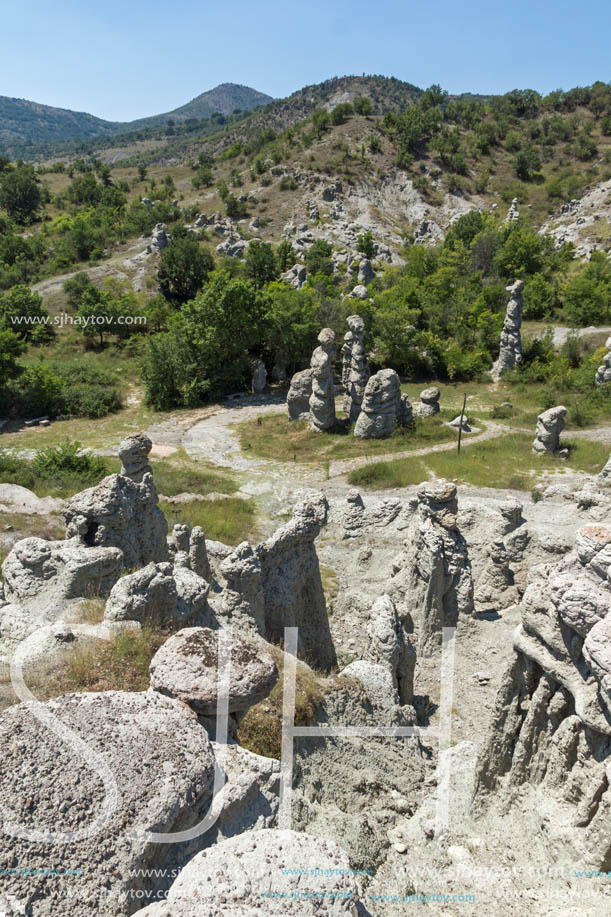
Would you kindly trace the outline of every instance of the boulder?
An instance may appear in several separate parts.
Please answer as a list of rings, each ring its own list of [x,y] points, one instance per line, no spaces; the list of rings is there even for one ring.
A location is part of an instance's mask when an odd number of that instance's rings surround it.
[[[150,663],[150,689],[185,702],[201,716],[215,716],[217,711],[218,683],[218,651],[219,629],[194,627],[183,629],[169,638],[157,652]],[[258,644],[244,639],[232,630],[231,637],[231,671],[228,709],[230,714],[244,713],[249,707],[264,699],[269,693],[278,679],[278,673],[273,658]]]
[[[166,902],[139,910],[134,917],[232,917],[264,914],[276,916],[298,914],[308,917],[323,913],[329,917],[354,917],[359,911],[359,890],[347,856],[337,844],[324,838],[289,830],[268,829],[231,838],[203,851],[191,860],[172,885]],[[294,870],[289,864],[300,864]]]
[[[15,870],[3,876],[2,894],[13,899],[18,912],[41,916],[78,913],[79,917],[126,917],[133,912],[138,896],[148,892],[153,901],[163,880],[157,877],[181,868],[194,849],[186,842],[161,844],[146,836],[150,832],[172,833],[198,824],[210,808],[215,756],[206,732],[188,706],[154,692],[112,692],[70,694],[39,705],[29,702],[17,704],[0,714],[0,744],[3,750],[3,777],[0,786],[0,819],[3,825],[3,852],[6,863],[27,864],[28,871]],[[48,873],[49,864],[55,864],[58,848],[69,868],[83,870],[76,880],[62,881]],[[79,881],[76,899],[74,882]]]
[[[367,299],[369,294],[368,295],[367,287],[363,284],[357,284],[348,295],[348,298],[361,300],[363,301]]]
[[[440,408],[439,402],[440,396],[440,390],[434,386],[424,390],[420,394],[420,403],[413,406],[413,412],[414,416],[422,418],[432,416],[440,412]]]
[[[312,392],[312,369],[307,369],[296,373],[292,377],[287,399],[288,415],[290,421],[299,420],[310,420],[310,399]]]
[[[370,260],[366,258],[362,258],[359,264],[357,280],[358,278],[358,284],[367,286],[375,277],[375,273]]]
[[[567,413],[566,407],[562,406],[558,406],[549,409],[538,416],[536,430],[536,435],[533,444],[533,451],[540,454],[555,454],[559,449],[559,440],[560,434],[565,426],[565,420]]]

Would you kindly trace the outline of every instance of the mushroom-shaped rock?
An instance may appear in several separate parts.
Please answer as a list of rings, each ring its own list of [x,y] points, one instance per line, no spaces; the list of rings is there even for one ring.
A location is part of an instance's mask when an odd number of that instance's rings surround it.
[[[182,700],[204,717],[215,715],[217,710],[219,630],[198,627],[183,629],[168,639],[153,657],[150,666],[151,688],[163,694]],[[267,696],[277,681],[278,673],[273,658],[254,642],[245,640],[232,632],[230,636],[231,658],[231,671],[229,689],[229,713],[241,713]]]
[[[427,417],[432,416],[440,411],[439,401],[440,397],[440,391],[437,387],[433,386],[420,392],[420,403],[413,406],[413,414],[418,417]]]
[[[121,461],[122,465],[120,473],[131,478],[137,483],[141,483],[144,474],[152,471],[148,457],[152,447],[152,443],[149,437],[142,432],[137,434],[131,435],[122,440],[118,448],[118,455]]]
[[[354,917],[359,911],[359,890],[346,853],[333,841],[305,833],[288,830],[264,829],[227,839],[196,855],[181,872],[169,891],[167,902],[138,911],[133,917],[170,917],[179,914],[183,917],[248,917],[255,914],[279,917],[296,914],[309,917],[323,913],[328,917]],[[308,869],[288,868],[291,864],[307,865]]]

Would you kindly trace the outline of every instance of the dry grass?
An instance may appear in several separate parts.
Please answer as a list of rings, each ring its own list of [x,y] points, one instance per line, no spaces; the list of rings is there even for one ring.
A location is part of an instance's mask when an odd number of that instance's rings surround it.
[[[267,698],[258,704],[250,708],[242,720],[238,730],[238,737],[241,745],[256,754],[279,759],[281,754],[284,654],[279,647],[267,648],[274,658],[279,674],[278,681]],[[298,660],[296,674],[295,725],[307,725],[312,722],[316,708],[323,700],[326,687],[326,680],[318,677],[308,667]]]

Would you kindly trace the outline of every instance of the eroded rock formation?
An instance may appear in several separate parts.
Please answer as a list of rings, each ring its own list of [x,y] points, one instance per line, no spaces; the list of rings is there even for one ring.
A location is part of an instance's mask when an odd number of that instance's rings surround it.
[[[226,840],[193,858],[171,887],[167,901],[139,911],[134,917],[207,917],[234,917],[258,913],[278,916],[296,914],[310,917],[323,913],[332,917],[351,917],[358,913],[360,893],[347,856],[337,844],[324,838],[289,830],[263,830],[254,835],[241,836]],[[307,874],[293,875],[301,868],[305,868]],[[289,867],[294,863],[301,867]]]
[[[408,422],[409,410],[409,401],[402,399],[400,381],[396,372],[391,369],[384,369],[370,377],[365,388],[360,412],[354,428],[354,436],[361,438],[377,438],[387,436],[391,434],[399,422]]]
[[[492,369],[492,378],[496,380],[500,379],[504,372],[514,369],[522,360],[521,330],[523,301],[522,296],[524,281],[518,280],[505,289],[511,294],[506,311],[503,328],[500,339],[500,347],[499,356]]]
[[[392,580],[391,595],[396,601],[401,619],[412,619],[418,635],[417,654],[430,655],[440,647],[442,627],[457,627],[461,615],[472,614],[474,607],[472,574],[466,541],[458,530],[457,519],[458,506],[456,485],[445,481],[434,481],[421,484],[417,490],[418,506],[417,518],[406,543],[407,549],[403,564]]]
[[[370,376],[370,371],[365,352],[363,336],[364,330],[364,321],[359,315],[351,315],[347,319],[351,337],[350,344],[350,366],[347,376],[346,389],[344,397],[344,414],[352,422],[356,421],[360,413],[365,389]]]
[[[143,434],[129,437],[120,444],[119,452],[122,462],[122,473],[107,476],[98,484],[74,496],[68,503],[64,511],[67,538],[78,538],[85,547],[117,547],[122,551],[125,566],[134,569],[152,562],[168,560],[168,552],[166,540],[167,524],[158,504],[158,497],[148,462],[148,455],[152,446],[150,439]]]
[[[335,402],[333,364],[336,355],[335,344],[335,333],[329,328],[324,328],[318,336],[319,345],[314,351],[311,361],[311,370],[312,390],[309,401],[310,423],[312,432],[320,432],[331,429],[335,424]]]
[[[611,868],[611,791],[608,777],[611,764],[611,583],[611,526],[593,524],[584,526],[576,535],[575,550],[557,564],[543,564],[532,569],[521,605],[521,622],[514,633],[514,656],[507,669],[498,695],[491,730],[478,761],[475,802],[480,811],[497,804],[514,812],[535,812],[535,817],[546,821],[546,840],[555,858],[560,848],[575,862],[583,862],[603,871]]]
[[[560,446],[559,440],[560,434],[564,428],[567,411],[566,407],[562,406],[558,406],[549,409],[538,416],[536,430],[536,435],[533,444],[533,451],[542,454],[554,454],[559,450]]]
[[[287,396],[287,400],[288,416],[290,421],[306,420],[310,420],[310,400],[312,393],[312,369],[305,369],[294,374],[292,378]]]
[[[298,652],[300,656],[315,666],[327,670],[336,663],[335,652],[331,638],[318,558],[314,542],[327,519],[328,503],[323,494],[313,493],[295,507],[292,519],[256,548],[256,554],[261,565],[266,639],[275,643],[284,642],[284,626],[295,626],[299,628]]]
[[[598,387],[606,383],[611,382],[611,350],[603,358],[603,363],[598,367],[595,378],[595,385]]]

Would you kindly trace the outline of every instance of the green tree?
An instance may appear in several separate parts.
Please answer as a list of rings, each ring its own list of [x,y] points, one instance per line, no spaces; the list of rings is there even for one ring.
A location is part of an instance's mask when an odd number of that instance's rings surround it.
[[[86,272],[78,272],[64,282],[62,289],[66,297],[66,303],[69,310],[73,311],[79,308],[84,292],[94,286]]]
[[[518,178],[524,181],[530,181],[539,170],[541,166],[540,158],[538,152],[532,147],[520,151],[516,157],[515,162],[515,171]]]
[[[244,268],[245,276],[253,283],[256,288],[260,289],[277,277],[277,268],[273,250],[270,244],[261,242],[257,240],[254,240],[249,243],[246,253]]]
[[[362,235],[357,238],[357,250],[363,254],[369,259],[373,259],[376,251],[376,246],[371,231],[368,230]]]
[[[323,318],[320,298],[314,290],[307,288],[296,290],[279,283],[272,283],[267,290],[267,310],[265,316],[265,344],[273,355],[274,362],[291,373],[307,364],[313,351]]]
[[[357,114],[362,116],[366,116],[371,114],[373,108],[372,103],[370,98],[362,96],[364,97],[359,97],[354,100],[353,105],[354,110]]]
[[[180,303],[193,298],[202,287],[210,272],[214,267],[214,259],[208,250],[201,247],[195,239],[185,237],[173,240],[169,246],[162,252],[157,276],[162,293],[168,300]]]
[[[330,119],[329,114],[325,109],[317,108],[312,112],[312,120],[315,134],[319,139],[325,131],[329,129]]]
[[[21,372],[21,368],[16,359],[25,352],[27,348],[26,342],[11,330],[0,325],[0,394],[10,380],[14,379]]]
[[[145,182],[147,175],[147,168],[144,164],[140,164],[137,166],[138,178],[140,182]]]
[[[578,326],[585,326],[606,323],[611,321],[611,264],[604,252],[593,252],[590,262],[578,273],[572,276],[564,286],[562,298],[565,310],[571,322]]]
[[[20,223],[25,224],[33,220],[41,203],[41,191],[33,169],[30,165],[20,163],[15,167],[0,174],[0,206],[4,208],[11,217]]]
[[[292,245],[289,240],[282,240],[277,247],[275,253],[278,274],[282,273],[289,269],[295,262],[295,253]]]
[[[320,273],[329,276],[333,274],[333,265],[331,260],[332,248],[331,244],[321,239],[317,239],[307,251],[305,257],[308,274],[313,275]]]
[[[0,327],[8,328],[24,340],[41,342],[51,340],[55,335],[55,331],[52,325],[48,323],[49,313],[43,306],[41,297],[25,285],[19,284],[0,295]]]

